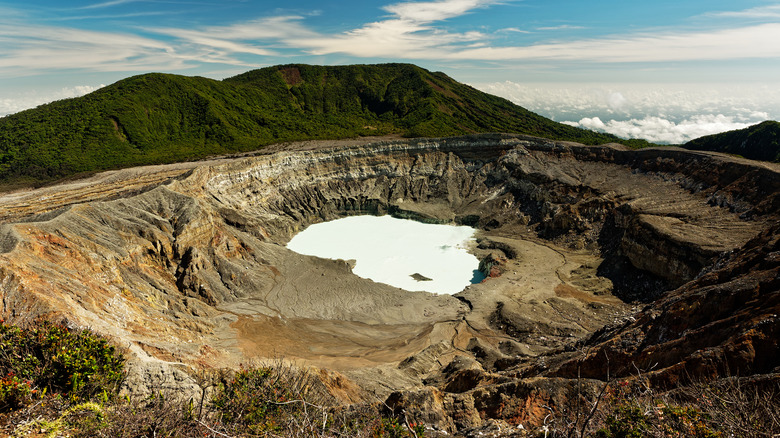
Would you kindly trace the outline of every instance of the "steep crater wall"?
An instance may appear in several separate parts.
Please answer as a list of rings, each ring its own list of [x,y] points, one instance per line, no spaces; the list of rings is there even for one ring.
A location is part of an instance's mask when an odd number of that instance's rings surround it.
[[[771,168],[710,155],[669,149],[630,151],[616,145],[593,147],[509,135],[485,135],[447,139],[398,141],[274,153],[204,165],[120,199],[83,199],[46,212],[24,205],[25,219],[2,224],[1,276],[4,317],[14,320],[46,315],[93,327],[123,340],[137,357],[147,361],[234,366],[252,357],[272,357],[280,351],[325,366],[333,365],[360,378],[362,370],[391,365],[394,373],[383,382],[375,374],[365,378],[389,387],[418,384],[441,355],[468,352],[491,366],[503,367],[588,335],[626,310],[619,301],[609,299],[610,290],[627,300],[646,300],[692,279],[722,253],[738,248],[776,219],[779,174]],[[282,246],[307,225],[349,214],[394,214],[425,221],[465,223],[481,229],[481,254],[508,258],[503,280],[492,278],[453,297],[403,291],[355,277],[346,263],[296,255]],[[395,367],[403,358],[416,358],[415,366]]]
[[[200,189],[222,206],[225,219],[254,225],[275,242],[283,243],[307,225],[349,214],[390,214],[426,221],[465,223],[484,229],[521,225],[534,230],[541,237],[572,247],[625,257],[633,267],[658,276],[675,286],[690,280],[721,253],[740,246],[766,225],[767,218],[777,211],[778,174],[769,169],[676,150],[627,151],[617,147],[592,147],[519,137],[482,136],[471,138],[381,144],[366,148],[351,148],[303,153],[281,153],[268,160],[239,162],[219,168],[199,169],[185,184],[201,179]]]

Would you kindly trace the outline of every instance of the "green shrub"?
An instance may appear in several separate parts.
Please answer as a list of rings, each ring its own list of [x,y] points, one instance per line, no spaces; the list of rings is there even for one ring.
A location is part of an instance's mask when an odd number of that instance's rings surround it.
[[[29,403],[37,390],[33,389],[31,381],[21,379],[12,373],[7,374],[0,379],[0,411],[12,410],[17,409]]]
[[[596,434],[597,438],[641,438],[647,435],[649,428],[647,419],[639,406],[634,404],[628,404],[616,407],[613,413],[606,420],[607,427],[598,430]]]
[[[398,420],[397,418],[391,417],[382,417],[374,421],[369,431],[369,436],[373,438],[412,438],[416,437],[421,438],[425,436],[425,427],[421,424],[410,424],[412,431]]]
[[[256,430],[278,430],[281,418],[285,413],[286,403],[291,402],[292,398],[289,388],[277,384],[279,380],[271,368],[256,368],[254,369],[243,369],[236,373],[230,381],[219,386],[217,392],[212,399],[212,405],[219,415],[223,423],[238,423]]]
[[[276,364],[269,367],[265,366],[240,370],[229,379],[220,383],[211,398],[210,407],[216,424],[236,435],[285,436],[346,436],[380,438],[421,438],[425,436],[425,426],[421,424],[408,424],[394,417],[386,417],[376,410],[338,414],[333,408],[327,406],[331,403],[320,391],[321,382],[313,375],[285,364]]]
[[[639,438],[648,436],[684,438],[690,437],[701,438],[717,438],[722,436],[721,432],[713,429],[710,425],[709,416],[696,407],[692,406],[682,406],[665,402],[652,405],[642,404],[637,400],[616,406],[605,420],[606,426],[596,431],[596,438]]]
[[[665,436],[676,437],[716,438],[722,436],[721,432],[713,430],[708,424],[709,416],[696,407],[692,406],[680,406],[665,404],[661,410],[660,421],[660,427]]]
[[[124,359],[117,349],[105,338],[86,330],[71,329],[48,321],[39,321],[27,327],[21,327],[0,322],[0,375],[6,376],[0,384],[0,409],[13,409],[36,396],[44,394],[62,394],[72,401],[88,400],[99,395],[105,397],[116,394],[124,377]]]

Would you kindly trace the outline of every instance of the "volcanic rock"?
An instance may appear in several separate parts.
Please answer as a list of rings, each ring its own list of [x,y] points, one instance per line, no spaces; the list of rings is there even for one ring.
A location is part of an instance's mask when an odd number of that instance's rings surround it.
[[[330,370],[334,395],[349,403],[378,399],[451,433],[489,425],[540,424],[548,407],[561,406],[571,398],[576,376],[604,379],[603,357],[608,357],[610,371],[627,375],[634,366],[651,375],[655,385],[670,385],[687,375],[704,376],[772,372],[778,365],[778,218],[780,174],[776,165],[672,148],[629,150],[619,145],[589,146],[522,136],[496,134],[452,138],[292,144],[256,155],[110,172],[81,181],[0,195],[0,277],[3,318],[15,322],[45,316],[110,335],[129,352],[134,377],[128,384],[133,391],[149,390],[153,374],[185,387],[187,368],[233,367],[275,357]],[[469,224],[478,228],[479,243],[470,250],[479,258],[499,259],[502,275],[470,286],[454,296],[406,291],[355,276],[348,262],[295,254],[284,246],[292,236],[311,224],[356,214],[388,214],[431,222]],[[635,313],[640,302],[653,303]]]

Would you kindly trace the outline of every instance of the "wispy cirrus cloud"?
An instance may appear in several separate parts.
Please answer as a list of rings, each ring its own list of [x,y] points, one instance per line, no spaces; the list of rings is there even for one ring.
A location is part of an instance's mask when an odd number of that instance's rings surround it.
[[[454,50],[454,46],[460,47],[464,43],[471,44],[485,41],[485,35],[480,32],[474,31],[462,33],[453,33],[439,29],[435,29],[425,23],[396,19],[371,23],[360,28],[340,34],[307,39],[296,38],[295,42],[310,54],[321,55],[340,53],[361,57],[381,57],[407,59],[446,59]]]
[[[217,37],[218,33],[205,32],[181,29],[162,29],[157,31],[177,38],[198,46],[211,48],[218,52],[229,53],[242,53],[263,56],[267,56],[276,55],[273,51],[260,47],[235,41],[242,38],[223,38]]]
[[[131,3],[135,3],[140,0],[111,0],[108,1],[97,3],[92,4],[78,8],[76,9],[96,9],[105,8]]]
[[[775,20],[780,19],[780,4],[776,4],[772,5],[767,5],[739,11],[729,11],[715,12],[706,14],[707,17],[743,18],[744,19]]]
[[[422,59],[504,61],[545,60],[572,60],[593,63],[622,63],[715,60],[780,57],[780,45],[767,43],[780,40],[780,23],[769,23],[728,27],[704,31],[665,31],[638,33],[631,35],[611,36],[547,43],[495,46],[490,35],[477,31],[453,33],[438,25],[439,22],[497,4],[497,1],[463,0],[445,0],[434,2],[413,2],[390,5],[382,8],[394,15],[385,20],[369,23],[359,28],[334,35],[318,35],[314,38],[291,38],[287,40],[289,44],[318,55],[341,53],[359,57],[380,56]],[[583,29],[583,26],[565,24],[556,26],[536,27],[538,31]],[[778,9],[773,6],[761,9],[754,9],[733,13],[749,15],[759,14]],[[528,32],[517,28],[499,30],[524,33]]]
[[[139,12],[118,14],[82,15],[74,15],[49,18],[46,21],[55,22],[86,20],[95,20],[118,19],[161,16],[170,14],[169,12],[155,11],[150,11],[148,12]]]
[[[585,27],[583,26],[571,25],[564,24],[564,25],[551,26],[545,27],[538,27],[535,29],[541,31],[564,30],[574,30],[585,29]]]
[[[231,25],[188,30],[165,28],[156,28],[148,30],[175,37],[192,44],[228,49],[227,41],[240,41],[243,53],[253,53],[249,46],[254,46],[259,53],[263,53],[267,47],[287,48],[315,55],[323,55],[339,53],[360,57],[388,57],[414,59],[434,57],[443,58],[447,56],[448,45],[467,43],[471,44],[488,39],[480,32],[453,33],[435,26],[434,23],[463,15],[477,9],[496,4],[498,0],[442,0],[430,2],[409,2],[387,5],[381,9],[391,14],[386,19],[368,23],[361,27],[334,34],[325,34],[314,31],[304,25],[305,16],[283,16],[264,18]]]
[[[567,42],[505,47],[489,47],[450,53],[451,58],[458,59],[505,60],[572,60],[609,63],[718,60],[754,58],[780,58],[780,44],[770,44],[769,41],[780,41],[780,22],[702,32],[679,32],[659,34],[645,34],[625,37],[619,36],[596,38]]]
[[[14,75],[33,74],[43,71],[75,69],[83,69],[95,71],[131,71],[145,69],[158,69],[162,66],[173,68],[183,68],[182,60],[177,57],[174,48],[164,42],[131,34],[93,31],[53,26],[38,26],[11,24],[0,24],[0,45],[4,45],[3,55],[0,59],[0,75]]]
[[[219,63],[234,66],[265,64],[293,56],[315,56],[340,55],[359,58],[438,61],[499,62],[539,61],[544,62],[573,61],[590,64],[686,62],[715,60],[780,59],[780,45],[770,41],[780,41],[780,22],[742,23],[708,30],[690,31],[662,31],[580,38],[573,34],[567,40],[543,41],[528,44],[512,43],[511,33],[529,33],[520,27],[502,28],[491,32],[485,28],[474,30],[452,26],[449,20],[499,5],[502,0],[439,0],[391,3],[380,9],[387,14],[379,19],[342,31],[321,32],[310,24],[311,16],[302,14],[268,16],[220,26],[164,27],[136,27],[130,23],[121,32],[85,30],[61,26],[49,26],[24,22],[30,17],[0,18],[0,74],[33,74],[44,70],[81,69],[100,71],[177,70],[204,63]],[[762,14],[780,14],[780,4],[740,11],[718,13],[723,15],[756,16]],[[88,5],[85,9],[100,10],[141,0],[111,0]],[[575,30],[580,26],[568,25],[537,27],[532,30]]]
[[[551,60],[580,61],[591,63],[625,63],[746,59],[751,58],[780,58],[780,45],[767,43],[771,41],[780,41],[780,22],[727,27],[703,31],[664,31],[637,33],[633,35],[607,36],[558,42],[499,46],[493,44],[490,35],[474,31],[470,32],[452,33],[436,25],[437,21],[445,20],[497,3],[473,0],[441,1],[440,2],[406,3],[388,6],[383,9],[396,15],[383,21],[377,21],[337,35],[318,35],[315,39],[291,38],[287,40],[290,44],[318,55],[342,53],[354,56],[395,56],[411,59],[473,60],[498,61]],[[576,30],[584,27],[572,25],[546,26],[535,30]],[[766,11],[747,10],[744,14],[755,14]],[[528,32],[512,27],[513,32]]]
[[[411,2],[392,4],[382,8],[393,15],[385,20],[369,23],[360,28],[340,34],[317,39],[299,40],[300,44],[308,46],[307,50],[314,54],[322,55],[334,53],[345,53],[355,56],[368,57],[373,56],[414,59],[447,58],[450,53],[463,45],[480,46],[486,44],[488,39],[486,35],[478,31],[458,32],[449,32],[445,28],[435,26],[435,23],[457,17],[498,3],[498,0],[443,0],[428,2]]]
[[[164,27],[149,27],[144,29],[150,32],[174,37],[180,40],[195,44],[225,48],[227,42],[234,42],[241,43],[239,52],[246,50],[245,44],[252,44],[260,51],[265,46],[287,46],[297,38],[314,38],[322,36],[304,26],[302,22],[306,17],[298,15],[283,15],[256,19],[225,26],[208,26],[196,29],[187,29]]]
[[[500,29],[496,32],[501,33],[531,33],[530,31],[521,29],[516,27],[509,27],[511,28],[506,28]]]
[[[209,26],[198,29],[164,28],[144,28],[145,31],[174,38],[174,44],[178,50],[180,58],[186,58],[196,63],[200,61],[200,57],[207,53],[212,62],[220,62],[225,64],[250,66],[256,64],[239,60],[238,55],[248,55],[258,57],[284,57],[280,49],[290,48],[290,40],[297,38],[317,39],[321,36],[302,25],[305,16],[293,15],[284,15],[257,19],[225,26]]]
[[[483,8],[498,3],[498,0],[439,0],[441,1],[421,2],[408,2],[389,5],[382,8],[384,10],[393,14],[399,20],[423,23],[427,23],[444,20],[460,16],[478,8]]]

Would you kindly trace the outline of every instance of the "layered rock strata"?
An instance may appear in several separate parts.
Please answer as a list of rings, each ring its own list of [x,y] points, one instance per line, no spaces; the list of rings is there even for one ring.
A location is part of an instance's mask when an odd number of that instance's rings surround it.
[[[526,394],[534,384],[516,379],[545,373],[553,363],[558,377],[571,378],[566,352],[608,323],[618,328],[631,308],[627,302],[648,301],[674,288],[689,295],[714,274],[723,286],[740,273],[706,274],[724,255],[741,247],[777,221],[780,178],[776,167],[721,156],[673,149],[626,150],[620,145],[589,146],[511,135],[482,135],[447,139],[403,140],[329,146],[298,145],[274,153],[98,175],[89,181],[0,196],[0,211],[6,219],[0,228],[0,283],[5,319],[57,318],[111,335],[128,348],[140,376],[155,373],[186,381],[179,368],[233,366],[263,358],[281,357],[340,371],[362,386],[365,400],[412,388],[447,392],[454,405],[472,403],[471,420],[456,424],[450,419],[441,421],[451,430],[477,426],[492,410],[476,391]],[[354,276],[348,263],[298,255],[283,245],[307,225],[348,215],[387,213],[419,220],[473,225],[479,229],[475,255],[501,260],[500,274],[451,297],[405,291]],[[645,314],[630,328],[659,345],[663,340]],[[624,354],[629,362],[644,345]]]

